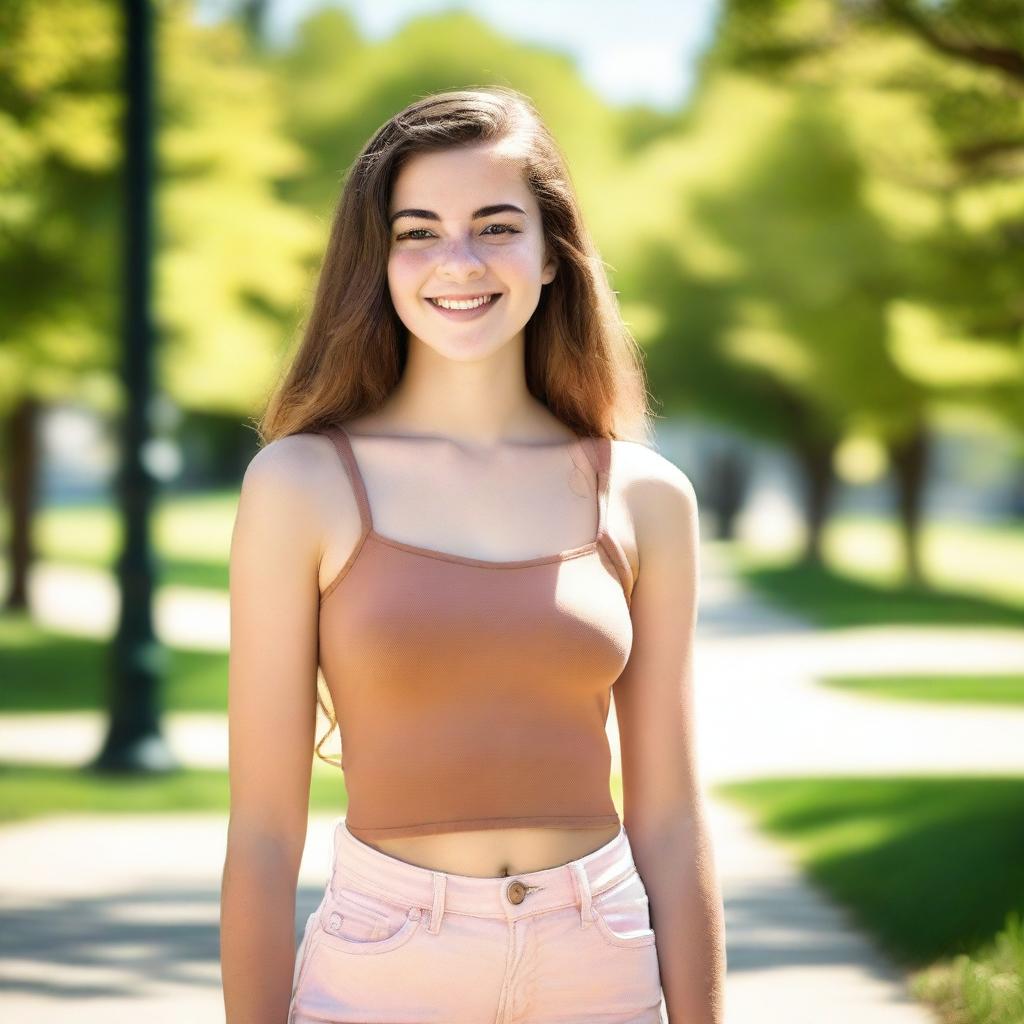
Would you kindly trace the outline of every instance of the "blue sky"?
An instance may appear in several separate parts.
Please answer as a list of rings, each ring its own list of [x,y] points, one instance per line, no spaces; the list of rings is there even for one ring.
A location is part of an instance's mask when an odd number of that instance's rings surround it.
[[[549,45],[574,57],[584,79],[610,103],[619,104],[641,101],[666,110],[677,107],[686,99],[693,84],[695,62],[711,34],[719,0],[634,0],[627,2],[608,0],[423,0],[270,0],[268,22],[274,38],[287,39],[298,22],[311,11],[328,5],[349,9],[367,38],[384,38],[409,17],[452,8],[471,11],[512,38]],[[230,0],[196,0],[200,21],[213,19],[230,4]]]

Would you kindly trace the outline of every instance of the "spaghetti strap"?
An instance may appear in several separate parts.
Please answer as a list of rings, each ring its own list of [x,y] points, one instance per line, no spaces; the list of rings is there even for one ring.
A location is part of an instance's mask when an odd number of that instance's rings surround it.
[[[595,439],[596,451],[596,480],[598,511],[598,520],[597,539],[607,532],[607,513],[611,448],[611,440],[606,437],[599,437]]]
[[[607,535],[607,515],[611,454],[611,438],[589,435],[580,439],[584,442],[581,446],[595,473],[595,484],[597,508],[597,530],[595,540],[600,541],[603,536]]]
[[[597,544],[602,547],[612,563],[619,578],[626,596],[627,604],[631,602],[634,581],[632,568],[622,547],[608,529],[608,510],[612,453],[612,439],[604,436],[595,439],[596,451],[598,518]]]
[[[327,428],[326,432],[333,442],[336,450],[343,463],[353,491],[359,510],[363,533],[366,534],[373,530],[372,515],[363,478],[347,432],[339,425],[333,425]]]

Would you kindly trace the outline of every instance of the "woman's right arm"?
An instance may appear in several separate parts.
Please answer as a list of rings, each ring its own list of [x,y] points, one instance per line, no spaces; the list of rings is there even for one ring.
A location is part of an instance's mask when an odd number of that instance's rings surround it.
[[[310,481],[314,476],[316,449],[302,435],[272,441],[255,455],[244,474],[231,542],[230,563],[230,641],[228,683],[230,814],[221,896],[220,941],[222,982],[227,1024],[286,1024],[295,954],[295,893],[306,833],[316,714],[320,536]]]

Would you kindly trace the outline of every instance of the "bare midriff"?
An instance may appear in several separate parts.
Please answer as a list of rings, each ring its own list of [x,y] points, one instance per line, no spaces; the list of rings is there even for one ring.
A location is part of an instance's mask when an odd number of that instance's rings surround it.
[[[618,834],[619,826],[614,825],[583,828],[504,828],[451,832],[431,835],[398,837],[362,841],[381,852],[414,865],[445,873],[482,877],[504,877],[563,865],[603,846]]]

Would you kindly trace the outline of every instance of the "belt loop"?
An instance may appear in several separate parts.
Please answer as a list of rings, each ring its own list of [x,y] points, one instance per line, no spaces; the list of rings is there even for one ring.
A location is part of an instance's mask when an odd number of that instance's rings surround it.
[[[432,872],[434,893],[430,924],[428,930],[435,935],[439,932],[441,924],[445,902],[446,876],[443,872]]]
[[[581,912],[581,927],[587,927],[592,918],[591,890],[588,877],[583,866],[577,859],[569,863],[573,873],[575,886]]]
[[[332,825],[330,837],[330,858],[329,887],[333,893],[335,889],[335,877],[337,870],[341,840],[340,831],[344,824],[344,814],[335,818]]]
[[[331,844],[332,858],[336,860],[339,852],[341,836],[340,834],[341,830],[344,826],[344,816],[342,815],[334,819],[331,831]]]

